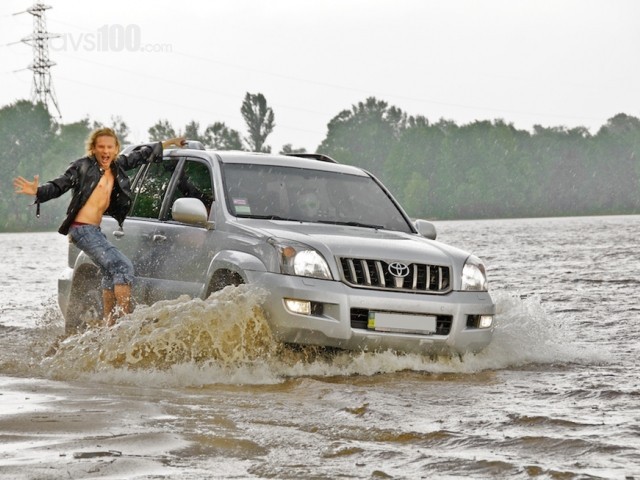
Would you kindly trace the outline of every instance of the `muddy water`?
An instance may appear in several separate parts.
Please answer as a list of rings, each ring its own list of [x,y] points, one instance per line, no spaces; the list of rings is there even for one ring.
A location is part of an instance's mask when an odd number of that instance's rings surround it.
[[[260,308],[262,292],[246,287],[230,288],[205,301],[185,298],[141,307],[112,330],[93,330],[63,341],[54,355],[46,354],[63,327],[55,301],[56,279],[65,262],[65,239],[56,233],[0,235],[4,258],[0,280],[0,479],[114,478],[516,478],[640,478],[640,412],[639,315],[640,259],[637,254],[640,216],[438,223],[439,239],[474,252],[488,263],[492,292],[499,309],[494,343],[483,353],[459,358],[436,358],[388,353],[351,353],[287,347],[274,341]]]

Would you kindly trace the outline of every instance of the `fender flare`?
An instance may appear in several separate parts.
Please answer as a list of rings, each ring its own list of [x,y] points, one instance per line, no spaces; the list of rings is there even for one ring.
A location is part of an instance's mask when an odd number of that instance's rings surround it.
[[[207,280],[201,293],[201,297],[205,295],[216,273],[223,270],[232,272],[236,274],[242,279],[243,283],[250,283],[245,271],[255,271],[266,272],[268,271],[264,263],[257,257],[249,253],[231,250],[222,250],[216,254],[209,265],[206,278]]]

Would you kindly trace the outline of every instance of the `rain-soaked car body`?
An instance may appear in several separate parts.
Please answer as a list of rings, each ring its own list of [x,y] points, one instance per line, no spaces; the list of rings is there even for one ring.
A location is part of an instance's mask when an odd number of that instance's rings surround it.
[[[391,349],[403,352],[434,353],[460,353],[479,351],[491,343],[495,305],[488,291],[484,265],[475,256],[437,241],[434,225],[422,220],[412,221],[386,188],[374,176],[357,167],[340,164],[322,155],[276,155],[185,148],[165,151],[163,161],[142,166],[133,175],[133,206],[121,231],[113,218],[105,217],[101,226],[107,237],[131,259],[137,272],[133,292],[137,303],[147,304],[184,295],[203,298],[228,285],[248,284],[261,287],[268,292],[263,306],[274,335],[283,342],[363,350]],[[99,274],[92,262],[70,243],[68,266],[59,280],[59,303],[69,331],[75,331],[90,317],[100,315]]]

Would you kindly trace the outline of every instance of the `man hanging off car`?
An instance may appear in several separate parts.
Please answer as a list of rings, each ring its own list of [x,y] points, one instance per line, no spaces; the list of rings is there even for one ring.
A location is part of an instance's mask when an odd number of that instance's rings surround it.
[[[126,155],[119,154],[120,142],[115,132],[109,128],[101,128],[91,132],[86,145],[87,155],[71,163],[68,169],[59,177],[39,186],[37,174],[31,182],[22,177],[15,178],[13,182],[17,194],[35,195],[38,216],[41,203],[58,197],[71,189],[73,193],[67,212],[67,216],[58,231],[66,236],[98,266],[102,274],[103,304],[103,318],[106,326],[112,326],[120,316],[131,312],[131,286],[134,276],[134,269],[131,261],[109,242],[100,229],[103,213],[114,217],[121,227],[131,207],[130,181],[126,173],[142,164],[161,158],[163,149],[172,145],[183,146],[186,142],[182,136],[155,143],[138,146]]]

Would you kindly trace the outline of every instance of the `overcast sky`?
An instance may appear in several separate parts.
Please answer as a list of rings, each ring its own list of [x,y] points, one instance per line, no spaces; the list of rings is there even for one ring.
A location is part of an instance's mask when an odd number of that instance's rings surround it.
[[[111,116],[121,116],[131,128],[133,141],[146,141],[148,128],[160,119],[168,119],[177,129],[194,119],[204,127],[218,120],[245,134],[240,108],[245,92],[264,94],[275,115],[276,128],[266,142],[276,151],[287,143],[313,151],[326,136],[328,121],[341,111],[373,95],[411,115],[425,115],[432,123],[443,117],[459,124],[500,118],[526,130],[537,124],[545,126],[585,126],[594,133],[612,116],[621,112],[640,117],[640,1],[628,0],[219,0],[207,2],[188,0],[138,0],[80,1],[46,0],[48,30],[61,36],[50,41],[52,83],[65,124],[85,118],[109,123]],[[32,72],[24,69],[33,61],[31,47],[18,42],[32,33],[33,18],[30,14],[12,15],[30,8],[31,0],[3,0],[0,4],[0,107],[31,96]]]

